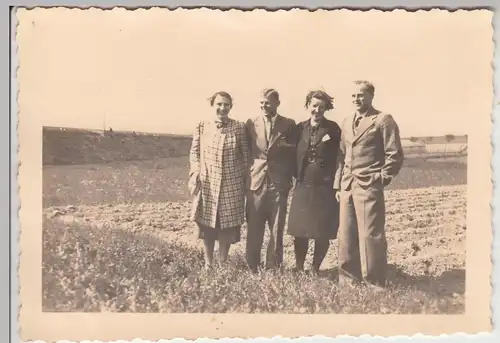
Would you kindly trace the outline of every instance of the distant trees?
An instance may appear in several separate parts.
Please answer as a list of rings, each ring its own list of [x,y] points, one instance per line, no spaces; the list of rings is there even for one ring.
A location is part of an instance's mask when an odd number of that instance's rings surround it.
[[[445,137],[445,141],[448,143],[454,140],[455,138],[456,137],[452,134],[446,134]]]
[[[456,137],[452,134],[447,134],[444,136],[446,143],[448,143],[452,142],[455,138]],[[448,145],[446,145],[445,148],[445,154],[449,153],[448,152]]]

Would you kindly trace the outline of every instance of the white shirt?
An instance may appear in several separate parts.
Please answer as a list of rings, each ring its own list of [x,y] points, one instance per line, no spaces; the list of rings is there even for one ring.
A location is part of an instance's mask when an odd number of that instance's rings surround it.
[[[270,118],[266,116],[264,116],[265,127],[266,137],[267,143],[269,144],[271,137],[272,131],[275,125],[275,122],[278,115],[276,113],[274,116]]]

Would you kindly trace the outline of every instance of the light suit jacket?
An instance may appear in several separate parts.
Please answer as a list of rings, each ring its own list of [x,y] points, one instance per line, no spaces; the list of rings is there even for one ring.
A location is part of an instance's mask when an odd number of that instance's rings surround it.
[[[269,145],[266,144],[265,129],[265,121],[262,115],[248,120],[246,124],[250,149],[250,174],[249,189],[253,191],[258,190],[266,180],[268,176],[278,191],[289,191],[292,186],[292,180],[295,175],[296,142],[297,138],[295,120],[284,117],[278,114],[276,118]]]
[[[343,120],[338,162],[339,162],[334,184],[335,189],[349,190],[354,182],[364,188],[381,186],[382,187],[389,185],[392,180],[399,172],[403,163],[404,155],[400,137],[399,128],[391,114],[377,112],[362,119],[355,135],[354,130],[354,113],[348,116]]]

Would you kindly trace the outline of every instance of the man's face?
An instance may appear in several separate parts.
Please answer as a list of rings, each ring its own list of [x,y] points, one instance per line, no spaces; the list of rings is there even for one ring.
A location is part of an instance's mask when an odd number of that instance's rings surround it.
[[[276,114],[278,106],[279,106],[279,101],[272,97],[267,97],[263,96],[260,101],[260,106],[265,115],[272,115]]]
[[[366,111],[371,106],[373,98],[373,95],[369,92],[367,90],[363,85],[356,85],[354,88],[352,95],[352,103],[353,103],[356,110],[360,112]]]

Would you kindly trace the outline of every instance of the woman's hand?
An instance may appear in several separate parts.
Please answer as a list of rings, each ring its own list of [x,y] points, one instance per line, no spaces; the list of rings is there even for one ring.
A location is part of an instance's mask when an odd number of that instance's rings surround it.
[[[337,202],[340,202],[340,191],[338,190],[334,190],[334,195]]]
[[[201,186],[200,181],[199,172],[193,172],[188,181],[188,189],[191,196],[194,196],[197,192],[198,191],[200,186]]]

